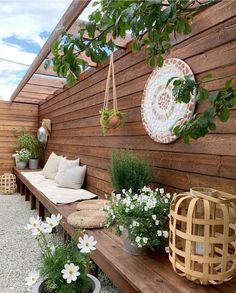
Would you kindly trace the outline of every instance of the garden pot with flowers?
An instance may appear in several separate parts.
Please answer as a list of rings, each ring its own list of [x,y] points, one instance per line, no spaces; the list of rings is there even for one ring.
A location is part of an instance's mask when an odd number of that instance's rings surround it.
[[[38,271],[30,272],[28,276],[25,280],[27,285],[32,287],[31,293],[99,293],[101,288],[99,280],[89,274],[90,266],[90,253],[95,250],[96,242],[93,236],[84,235],[83,237],[79,237],[78,244],[76,235],[70,242],[61,244],[60,245],[56,239],[48,239],[48,234],[52,233],[52,231],[60,222],[63,217],[59,214],[57,215],[51,215],[51,218],[47,217],[45,222],[42,222],[39,217],[35,218],[30,218],[29,223],[25,228],[30,231],[37,241],[41,250],[42,254]]]
[[[168,252],[167,242],[168,244],[168,219],[171,197],[170,193],[164,194],[164,189],[160,189],[152,190],[148,187],[144,187],[139,193],[135,193],[131,190],[123,190],[121,194],[117,194],[115,200],[109,204],[105,205],[105,209],[108,213],[108,218],[107,227],[115,225],[116,233],[119,235],[123,234],[124,240],[124,248],[130,253],[135,255],[144,254],[150,249],[159,249]]]
[[[21,169],[25,169],[30,158],[31,154],[27,149],[23,148],[21,150],[17,151],[16,152],[13,156],[15,158],[16,166],[17,168],[23,170]]]

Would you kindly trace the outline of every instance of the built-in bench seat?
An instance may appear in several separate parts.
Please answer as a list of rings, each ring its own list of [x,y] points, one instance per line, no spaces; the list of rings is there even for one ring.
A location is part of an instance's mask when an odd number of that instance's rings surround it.
[[[122,293],[131,293],[135,292],[150,293],[236,293],[236,278],[222,285],[216,287],[212,286],[201,286],[187,280],[178,276],[173,270],[167,256],[158,254],[142,256],[134,256],[129,254],[124,250],[121,238],[116,236],[113,232],[106,229],[94,229],[87,232],[96,238],[97,242],[97,249],[92,256],[93,261],[102,269]],[[55,214],[59,213],[63,215],[62,226],[68,234],[73,235],[74,231],[73,227],[68,224],[66,220],[69,214],[75,211],[76,202],[64,205],[56,205],[34,186],[34,184],[22,174],[22,172],[14,168],[14,172],[17,177],[17,181],[18,189],[22,195],[25,195],[25,199],[31,201],[31,209],[36,208],[36,197],[39,202],[39,214],[43,219],[45,207],[51,213]]]

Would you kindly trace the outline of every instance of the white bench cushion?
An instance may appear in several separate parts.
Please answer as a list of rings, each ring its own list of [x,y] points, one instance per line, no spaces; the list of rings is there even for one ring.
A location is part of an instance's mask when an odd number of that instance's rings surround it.
[[[91,199],[96,197],[98,196],[88,191],[83,189],[79,189],[75,190],[71,189],[58,187],[55,181],[50,180],[45,178],[42,173],[42,171],[38,171],[34,172],[23,172],[21,173],[24,177],[50,200],[55,204],[65,204],[74,202],[82,200]]]

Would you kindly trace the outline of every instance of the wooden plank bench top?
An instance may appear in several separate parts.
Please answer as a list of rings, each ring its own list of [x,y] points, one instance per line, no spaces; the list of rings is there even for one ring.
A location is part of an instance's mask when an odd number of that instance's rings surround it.
[[[137,256],[131,255],[124,250],[121,238],[116,236],[112,231],[105,229],[93,229],[86,232],[97,239],[97,248],[92,257],[93,260],[119,289],[123,293],[131,293],[135,292],[150,293],[236,293],[236,276],[230,281],[218,286],[201,286],[187,280],[177,275],[174,271],[166,255],[157,254],[153,254],[142,256]],[[14,168],[14,172],[17,177],[31,192],[48,211],[55,214],[59,213],[63,215],[62,226],[70,235],[74,235],[74,228],[68,224],[66,220],[69,214],[75,211],[76,203],[64,205],[55,205],[49,200],[38,190],[22,175],[20,170]]]

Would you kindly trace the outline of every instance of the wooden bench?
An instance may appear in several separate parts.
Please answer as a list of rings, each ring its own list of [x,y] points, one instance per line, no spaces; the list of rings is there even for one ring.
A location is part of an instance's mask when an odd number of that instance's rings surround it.
[[[134,256],[127,253],[123,248],[122,240],[109,230],[105,229],[95,229],[87,232],[96,238],[97,242],[97,249],[92,256],[93,260],[118,288],[123,293],[131,293],[135,292],[150,293],[226,293],[236,293],[236,278],[233,278],[231,281],[217,287],[211,286],[201,286],[187,280],[179,276],[174,272],[170,263],[166,255],[158,255]],[[63,215],[62,226],[69,235],[73,235],[74,231],[73,227],[68,224],[66,220],[69,214],[75,211],[75,203],[64,205],[56,205],[51,202],[24,177],[18,169],[14,168],[14,172],[17,177],[17,184],[19,192],[25,196],[25,200],[31,200],[31,209],[36,209],[36,197],[39,203],[39,216],[44,217],[44,211],[45,207],[51,213],[55,214],[59,213]]]

